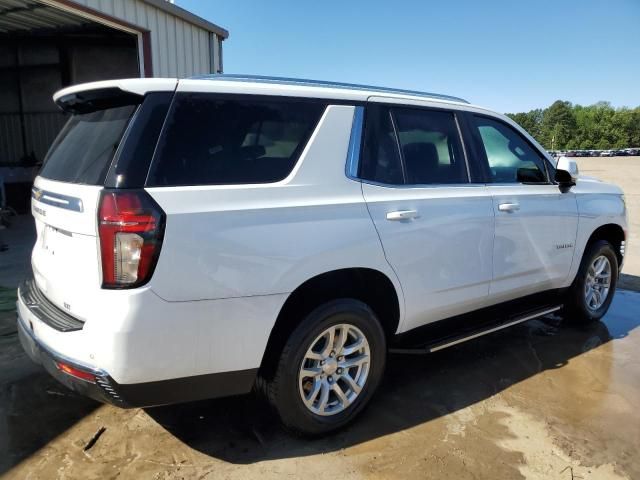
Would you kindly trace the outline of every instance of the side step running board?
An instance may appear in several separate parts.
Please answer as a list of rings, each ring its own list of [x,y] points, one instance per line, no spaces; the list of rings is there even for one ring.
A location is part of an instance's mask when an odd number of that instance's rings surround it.
[[[435,352],[503,329],[555,312],[561,309],[563,305],[558,305],[553,307],[548,307],[535,312],[530,312],[522,316],[506,321],[505,323],[495,324],[486,328],[462,334],[463,335],[449,337],[445,339],[441,339],[433,343],[415,348],[391,348],[389,353],[404,354],[426,354]]]

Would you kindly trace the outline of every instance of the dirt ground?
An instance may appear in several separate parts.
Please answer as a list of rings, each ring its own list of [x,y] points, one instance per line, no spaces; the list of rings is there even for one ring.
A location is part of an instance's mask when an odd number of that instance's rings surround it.
[[[564,326],[554,317],[537,320],[427,356],[391,356],[385,379],[371,406],[350,429],[314,442],[293,438],[281,429],[270,413],[250,396],[150,409],[122,410],[79,397],[61,387],[23,354],[15,334],[14,289],[0,289],[0,474],[3,478],[82,479],[136,478],[145,479],[294,478],[339,478],[536,479],[640,479],[640,358],[640,293],[619,290],[605,321],[585,327]],[[640,263],[640,158],[578,159],[583,173],[618,182],[625,189],[631,218],[631,240],[624,270],[626,286],[637,285]],[[19,224],[11,233],[12,257],[0,256],[0,282],[11,288],[28,258],[18,239],[29,235],[29,224]],[[105,428],[90,448],[92,437]]]

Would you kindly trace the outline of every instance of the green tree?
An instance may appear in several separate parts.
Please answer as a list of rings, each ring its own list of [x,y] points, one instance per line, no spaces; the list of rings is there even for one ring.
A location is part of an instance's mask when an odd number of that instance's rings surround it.
[[[538,109],[526,112],[506,114],[524,128],[546,148],[559,150],[568,149],[606,149],[632,147],[640,147],[640,107],[632,108],[625,107],[616,109],[608,102],[599,102],[590,106],[573,105],[569,102],[558,100],[544,110]]]
[[[517,123],[530,133],[533,137],[539,137],[541,133],[541,123],[542,119],[543,111],[542,109],[537,109],[526,113],[506,114],[509,116]]]
[[[541,137],[544,144],[553,149],[565,149],[575,136],[577,132],[576,120],[574,116],[572,103],[558,100],[543,112],[541,124]]]

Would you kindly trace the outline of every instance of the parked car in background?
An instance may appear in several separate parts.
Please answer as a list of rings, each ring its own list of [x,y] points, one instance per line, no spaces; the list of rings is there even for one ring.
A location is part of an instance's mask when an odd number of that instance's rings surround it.
[[[615,151],[613,150],[603,150],[600,155],[600,156],[605,157],[611,157],[615,156]]]
[[[32,255],[33,278],[23,283],[18,290],[18,332],[25,351],[62,383],[78,392],[121,407],[151,406],[260,391],[290,430],[305,435],[322,435],[350,423],[370,401],[382,378],[388,352],[430,353],[555,311],[578,323],[600,320],[611,304],[624,256],[627,224],[623,192],[614,185],[579,176],[576,162],[568,158],[552,159],[529,134],[507,117],[451,96],[303,80],[216,75],[185,79],[138,79],[97,82],[63,89],[53,99],[70,117],[50,150],[31,193],[37,236]]]

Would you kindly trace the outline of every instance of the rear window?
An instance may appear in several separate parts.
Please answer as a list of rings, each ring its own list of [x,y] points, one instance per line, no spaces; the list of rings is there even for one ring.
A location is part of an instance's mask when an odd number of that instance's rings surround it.
[[[65,182],[96,185],[102,184],[129,121],[136,109],[136,105],[128,105],[91,112],[72,115],[55,140],[46,157],[40,175],[46,178]]]
[[[325,104],[318,101],[302,99],[263,99],[259,97],[222,97],[216,94],[185,93],[176,95],[159,142],[147,183],[148,186],[204,185],[268,183],[282,180],[291,172],[325,108]]]

